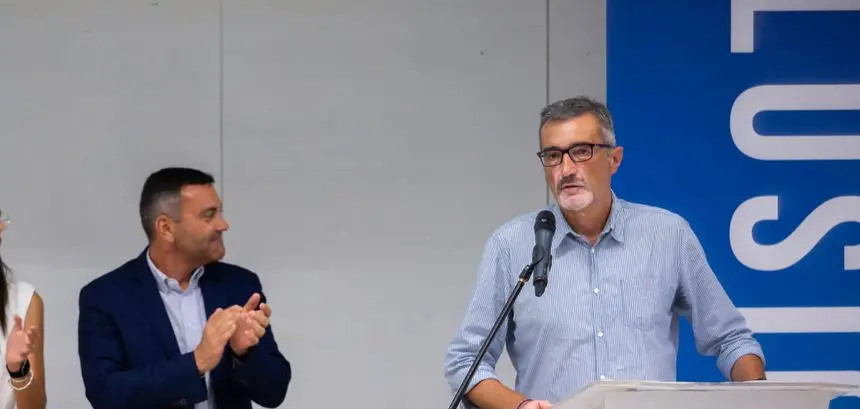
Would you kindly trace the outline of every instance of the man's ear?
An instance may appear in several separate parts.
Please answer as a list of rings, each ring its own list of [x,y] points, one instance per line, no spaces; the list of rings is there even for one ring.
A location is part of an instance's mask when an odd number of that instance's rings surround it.
[[[623,158],[623,147],[618,146],[612,149],[610,153],[610,170],[611,174],[615,174],[620,166]]]
[[[156,219],[154,224],[155,230],[155,235],[160,237],[164,239],[169,242],[175,241],[175,222],[165,214],[160,214]]]

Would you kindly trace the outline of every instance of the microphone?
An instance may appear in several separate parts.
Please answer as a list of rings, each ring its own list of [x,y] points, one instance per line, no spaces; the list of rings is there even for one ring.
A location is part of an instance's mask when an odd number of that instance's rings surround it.
[[[548,210],[544,210],[537,214],[534,228],[535,234],[535,244],[533,252],[533,261],[536,265],[533,275],[533,282],[536,297],[541,297],[545,290],[548,280],[547,274],[550,269],[552,264],[551,245],[556,226],[556,222],[554,214]]]

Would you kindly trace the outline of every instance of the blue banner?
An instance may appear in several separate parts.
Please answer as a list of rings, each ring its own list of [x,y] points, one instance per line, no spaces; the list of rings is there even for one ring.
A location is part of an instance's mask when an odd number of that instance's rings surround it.
[[[847,0],[728,1],[607,0],[608,105],[614,116],[618,140],[626,154],[613,185],[620,197],[669,209],[686,217],[701,240],[714,271],[737,306],[743,310],[766,353],[769,379],[860,383],[860,137],[860,2]],[[678,377],[685,381],[723,381],[713,358],[698,355],[689,325],[682,325]],[[836,399],[831,407],[860,409],[860,398],[853,396]]]

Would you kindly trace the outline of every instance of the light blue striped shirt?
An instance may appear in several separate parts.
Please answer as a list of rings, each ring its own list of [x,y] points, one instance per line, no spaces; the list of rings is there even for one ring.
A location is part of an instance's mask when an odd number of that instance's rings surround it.
[[[687,222],[680,216],[663,209],[625,201],[613,195],[613,203],[608,221],[595,246],[591,246],[587,239],[573,232],[556,204],[549,207],[556,217],[557,226],[552,245],[553,261],[545,294],[537,299],[531,281],[523,289],[514,305],[512,316],[502,327],[476,372],[468,390],[483,379],[496,378],[495,367],[505,345],[517,374],[514,389],[531,398],[548,400],[553,403],[565,400],[593,382],[605,379],[675,381],[679,317],[684,316],[692,323],[699,353],[717,357],[717,366],[728,380],[735,360],[746,354],[755,354],[764,359],[761,348],[707,263],[703,249]],[[534,223],[537,211],[516,218],[497,229],[487,241],[479,268],[477,280],[463,321],[450,344],[445,363],[445,374],[453,392],[458,389],[485,338],[513,288],[523,267],[530,263],[535,240]]]
[[[177,340],[180,353],[185,354],[193,351],[202,339],[203,330],[207,321],[205,306],[202,291],[199,285],[199,281],[204,272],[204,267],[199,267],[192,273],[188,287],[182,291],[178,281],[167,276],[155,266],[147,250],[147,262],[156,279],[158,290],[162,299]],[[194,409],[215,409],[214,397],[209,378],[209,373],[205,373],[205,378],[208,394],[208,400],[195,404]]]

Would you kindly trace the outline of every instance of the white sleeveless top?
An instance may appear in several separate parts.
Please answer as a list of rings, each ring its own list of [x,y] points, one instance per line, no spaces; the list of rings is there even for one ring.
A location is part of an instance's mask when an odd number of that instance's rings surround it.
[[[8,287],[8,304],[6,308],[6,318],[7,332],[11,330],[14,326],[14,318],[16,314],[20,316],[23,322],[26,322],[26,315],[33,295],[35,291],[34,286],[27,282],[11,280]],[[15,392],[11,387],[9,383],[9,374],[5,367],[6,345],[6,335],[0,332],[0,360],[3,364],[0,368],[0,409],[16,409]]]

